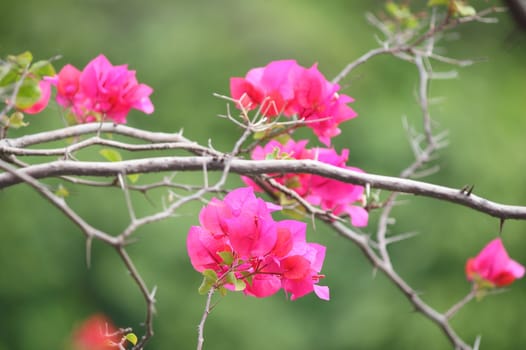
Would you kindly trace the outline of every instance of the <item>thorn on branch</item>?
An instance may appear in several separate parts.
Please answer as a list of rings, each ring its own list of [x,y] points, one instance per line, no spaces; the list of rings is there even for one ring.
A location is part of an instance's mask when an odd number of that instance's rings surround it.
[[[460,194],[462,194],[469,197],[471,195],[474,188],[474,185],[464,185],[460,190]]]
[[[505,224],[505,219],[503,218],[500,219],[499,228],[499,235],[501,235],[503,230],[504,222]]]

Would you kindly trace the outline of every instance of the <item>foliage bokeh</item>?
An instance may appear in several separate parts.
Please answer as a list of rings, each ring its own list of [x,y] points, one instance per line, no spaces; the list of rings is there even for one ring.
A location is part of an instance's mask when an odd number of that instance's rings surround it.
[[[154,88],[155,114],[148,116],[133,112],[128,119],[129,125],[150,130],[172,132],[182,129],[187,137],[205,143],[210,138],[217,149],[228,150],[240,132],[233,124],[215,116],[225,112],[225,102],[212,96],[213,92],[228,94],[228,79],[275,59],[293,58],[307,66],[315,62],[327,77],[335,76],[345,65],[376,45],[374,29],[365,22],[365,11],[381,11],[383,1],[244,1],[101,1],[34,0],[3,2],[0,26],[2,55],[30,50],[40,59],[62,54],[58,67],[69,62],[80,68],[101,52],[115,64],[127,63],[138,72],[138,78]],[[94,243],[91,269],[86,269],[84,236],[57,211],[26,186],[19,185],[0,192],[1,227],[0,232],[0,349],[63,349],[75,324],[92,313],[105,312],[119,326],[132,326],[139,332],[144,311],[142,298],[111,248]],[[231,293],[221,301],[206,325],[206,347],[210,349],[340,349],[347,348],[368,349],[449,348],[449,344],[437,328],[418,314],[388,280],[374,273],[357,248],[319,225],[315,231],[310,227],[309,238],[328,246],[324,272],[333,296],[330,302],[320,302],[313,295],[290,303],[281,294],[264,301]],[[526,39],[504,13],[498,25],[469,24],[447,35],[441,43],[449,56],[464,58],[488,57],[487,61],[459,70],[459,79],[431,82],[431,97],[444,97],[430,109],[439,129],[450,129],[450,146],[439,153],[440,172],[425,180],[457,188],[474,183],[476,194],[507,204],[526,204],[522,171],[526,166],[524,148],[525,113]],[[418,231],[420,236],[391,247],[396,268],[431,304],[443,311],[470,290],[463,271],[465,261],[498,233],[498,220],[456,205],[405,195],[408,203],[395,208],[396,224],[390,227],[394,233]],[[413,158],[402,125],[403,116],[417,128],[422,122],[415,96],[417,81],[415,67],[387,56],[375,58],[343,81],[344,93],[353,96],[359,117],[342,125],[343,134],[334,139],[334,147],[351,149],[350,164],[370,172],[396,176]],[[200,203],[186,206],[181,216],[143,228],[130,252],[147,283],[158,286],[155,335],[148,349],[193,348],[204,299],[196,292],[201,277],[190,266],[184,243],[189,226],[196,224]],[[454,319],[453,324],[467,341],[482,333],[483,348],[516,349],[526,346],[526,337],[521,325],[525,322],[526,286],[520,280],[506,293],[468,304]],[[126,225],[128,213],[120,190],[74,187],[69,202],[95,226],[117,233]],[[525,222],[510,222],[504,224],[503,239],[512,257],[526,263]],[[63,126],[57,106],[52,105],[42,114],[28,117],[31,127],[12,131],[11,136]],[[156,192],[149,201],[138,195],[132,196],[139,210],[152,212],[161,208],[161,192]],[[197,174],[179,173],[180,182],[194,182]],[[437,64],[435,70],[452,68]],[[241,184],[233,175],[232,184]],[[477,8],[488,5],[482,0]]]

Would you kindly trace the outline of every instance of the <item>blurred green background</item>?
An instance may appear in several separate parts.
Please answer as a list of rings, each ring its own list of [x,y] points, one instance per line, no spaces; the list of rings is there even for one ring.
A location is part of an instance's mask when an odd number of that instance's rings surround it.
[[[275,59],[294,58],[307,67],[318,61],[320,70],[331,79],[348,63],[376,46],[376,31],[365,21],[365,13],[382,11],[384,1],[312,0],[226,1],[52,0],[3,1],[0,14],[1,56],[31,50],[38,59],[62,55],[57,67],[70,63],[80,68],[101,52],[115,64],[127,63],[137,71],[139,80],[154,87],[155,114],[148,116],[133,112],[128,118],[129,125],[155,131],[175,132],[183,128],[187,137],[204,143],[211,137],[216,148],[229,151],[240,130],[217,115],[225,112],[225,102],[212,96],[213,92],[228,94],[230,76],[243,76],[251,67],[262,66]],[[86,268],[84,239],[77,228],[27,186],[18,186],[0,191],[0,350],[63,349],[74,326],[93,313],[103,312],[119,326],[131,326],[140,334],[144,311],[144,301],[113,250],[99,243],[94,244],[91,269]],[[412,310],[410,303],[381,275],[376,275],[355,246],[319,225],[315,231],[310,227],[309,240],[328,245],[324,281],[331,288],[331,302],[324,302],[311,295],[290,303],[281,292],[265,301],[232,293],[218,303],[206,325],[205,349],[446,349],[451,347],[437,327]],[[431,97],[440,99],[431,109],[438,130],[450,130],[450,145],[436,161],[442,170],[425,181],[458,188],[474,183],[475,193],[501,203],[526,205],[524,170],[526,166],[526,37],[504,13],[498,25],[470,24],[447,34],[439,44],[441,53],[460,58],[488,57],[486,62],[460,69],[459,79],[432,82]],[[444,311],[470,291],[464,275],[464,262],[498,234],[497,220],[460,206],[429,199],[403,196],[407,203],[394,209],[396,224],[390,227],[392,234],[418,230],[419,236],[391,247],[393,261],[400,274],[436,309]],[[358,69],[343,82],[345,93],[353,96],[359,117],[342,125],[343,133],[334,140],[334,147],[351,149],[350,164],[371,172],[396,176],[413,158],[401,123],[404,116],[414,127],[420,127],[421,118],[415,97],[417,79],[415,67],[390,57],[378,57]],[[202,204],[184,206],[177,217],[143,228],[135,236],[139,241],[128,249],[149,286],[158,286],[155,336],[147,348],[158,350],[195,348],[197,327],[205,301],[197,292],[201,277],[191,267],[185,249],[185,237],[189,227],[198,223],[197,212]],[[472,343],[477,335],[482,335],[482,349],[526,349],[526,280],[516,282],[509,291],[468,305],[452,321],[462,338]],[[128,222],[123,196],[118,189],[70,188],[74,194],[67,201],[94,226],[117,235]],[[512,257],[526,264],[526,222],[506,222],[502,238]],[[55,104],[40,115],[30,117],[31,126],[10,136],[62,126]],[[132,196],[138,212],[145,214],[161,209],[162,191],[151,194],[153,205],[142,196]],[[180,174],[175,178],[182,183],[196,182],[197,174]],[[373,212],[367,232],[374,232],[378,214]],[[241,184],[237,176],[232,176],[232,186]],[[453,68],[436,64],[437,71]],[[478,9],[494,2],[480,1]]]

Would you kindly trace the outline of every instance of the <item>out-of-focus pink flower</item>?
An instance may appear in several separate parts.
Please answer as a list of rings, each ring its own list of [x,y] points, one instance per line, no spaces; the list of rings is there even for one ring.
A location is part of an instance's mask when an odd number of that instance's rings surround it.
[[[299,65],[293,60],[272,61],[265,67],[255,68],[249,71],[245,78],[231,78],[230,83],[231,96],[238,101],[239,105],[248,110],[259,108],[264,116],[271,117],[281,114],[288,118],[295,115],[306,123],[318,137],[321,142],[328,146],[332,137],[340,133],[338,126],[341,122],[354,118],[358,114],[347,104],[354,101],[350,96],[337,94],[341,86],[329,82],[319,71],[316,64],[309,68],[305,68]]]
[[[466,271],[467,279],[476,281],[481,279],[490,283],[497,287],[502,287],[510,284],[516,279],[521,278],[525,275],[525,270],[524,266],[511,259],[505,249],[500,238],[496,238],[484,247],[480,253],[474,258],[469,258],[466,264]]]
[[[188,253],[193,267],[198,271],[213,270],[219,278],[221,285],[233,290],[232,284],[224,279],[233,272],[237,279],[245,282],[244,294],[263,298],[269,296],[282,288],[291,294],[291,298],[295,299],[313,291],[329,289],[325,287],[318,288],[317,284],[323,276],[319,275],[323,262],[324,255],[314,254],[308,250],[316,246],[305,241],[306,224],[297,221],[289,220],[275,222],[270,213],[281,208],[254,196],[253,190],[249,187],[237,189],[229,193],[223,200],[214,199],[201,210],[199,217],[201,226],[193,226],[189,231],[187,242]],[[321,293],[323,299],[328,299],[328,293]],[[232,257],[226,262],[224,256]]]
[[[320,206],[323,210],[331,210],[336,216],[345,213],[349,215],[352,225],[358,227],[368,226],[368,212],[361,206],[355,203],[362,201],[364,193],[363,186],[350,184],[316,175],[306,174],[271,174],[273,179],[293,190],[312,204]],[[338,167],[358,172],[364,172],[360,168],[346,166],[349,152],[346,148],[339,155],[333,148],[306,148],[307,140],[296,141],[289,139],[286,144],[282,144],[275,140],[271,141],[264,146],[257,146],[252,153],[252,159],[259,160],[266,159],[270,156],[279,159],[294,159],[298,160],[307,159],[315,160]],[[244,182],[256,190],[261,190],[253,181],[246,177],[242,177]]]
[[[76,68],[69,64],[62,68],[58,74],[51,82],[56,86],[57,92],[57,103],[63,107],[67,108],[73,105],[75,100],[75,97],[79,91],[79,79],[81,72]]]
[[[94,59],[81,71],[71,65],[64,66],[52,83],[57,87],[57,103],[66,108],[70,108],[79,123],[95,121],[107,118],[116,123],[125,123],[127,115],[132,108],[139,110],[147,114],[153,113],[154,108],[149,97],[154,90],[147,85],[138,83],[134,70],[128,70],[127,65],[113,66],[104,55],[100,55]]]
[[[39,113],[47,107],[51,94],[51,85],[49,81],[44,79],[39,81],[40,98],[36,103],[29,107],[20,110],[23,112],[29,114],[35,114]]]
[[[116,349],[119,347],[114,344],[118,344],[120,340],[117,330],[105,316],[100,314],[97,314],[92,316],[77,328],[73,335],[73,350],[105,350]]]

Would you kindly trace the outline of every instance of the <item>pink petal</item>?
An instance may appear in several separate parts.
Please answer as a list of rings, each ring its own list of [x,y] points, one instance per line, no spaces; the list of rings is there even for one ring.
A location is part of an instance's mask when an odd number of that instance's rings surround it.
[[[47,80],[43,79],[39,81],[40,97],[38,101],[34,104],[27,108],[21,110],[28,114],[35,114],[39,113],[47,107],[51,94],[51,83]]]
[[[329,287],[325,286],[321,286],[315,285],[313,286],[315,294],[321,299],[324,300],[330,300],[330,296]]]
[[[357,206],[347,206],[345,211],[348,213],[351,219],[351,224],[356,227],[364,227],[368,225],[368,213],[366,209],[365,211],[365,208]]]

